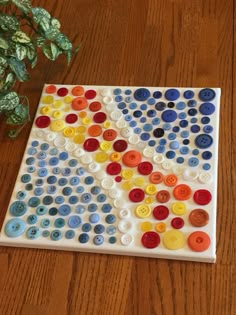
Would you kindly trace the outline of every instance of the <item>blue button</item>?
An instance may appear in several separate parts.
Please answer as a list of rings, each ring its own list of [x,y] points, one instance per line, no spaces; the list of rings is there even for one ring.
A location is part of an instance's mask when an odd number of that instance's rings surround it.
[[[194,96],[194,92],[191,90],[186,90],[183,94],[184,98],[189,99],[193,98]]]
[[[93,184],[94,180],[95,179],[91,176],[87,176],[86,178],[85,176],[84,182],[86,185],[90,185]]]
[[[26,159],[26,164],[29,165],[33,165],[35,162],[35,158],[34,157],[30,157]]]
[[[209,151],[205,151],[202,153],[202,157],[204,160],[208,160],[212,158],[212,153]]]
[[[179,142],[177,141],[173,141],[169,143],[171,144],[169,145],[172,150],[175,150],[179,148]]]
[[[37,207],[40,203],[40,199],[37,197],[31,197],[28,202],[28,205],[31,207]]]
[[[107,213],[108,213],[112,210],[112,206],[109,204],[103,204],[102,209],[101,207],[102,212]]]
[[[49,205],[53,203],[53,198],[52,197],[48,195],[49,196],[45,196],[42,201],[44,205]]]
[[[22,220],[18,218],[16,218],[8,221],[6,225],[4,230],[7,236],[13,238],[21,236],[24,232],[26,228],[26,223]]]
[[[28,191],[31,191],[33,189],[33,185],[30,183],[29,183],[25,185],[25,189]]]
[[[205,149],[211,146],[213,142],[213,138],[210,135],[206,134],[201,134],[196,137],[195,142],[196,146],[201,149]]]
[[[54,223],[54,226],[58,228],[61,228],[65,226],[65,220],[62,218],[57,218]]]
[[[82,167],[78,168],[76,171],[77,175],[79,175],[80,176],[85,174],[86,170]]]
[[[46,218],[42,220],[40,224],[42,228],[49,228],[51,224],[50,220]]]
[[[188,126],[188,121],[186,120],[181,120],[179,123],[180,127],[184,128]]]
[[[72,191],[72,188],[70,187],[64,187],[62,191],[62,193],[64,196],[68,196],[71,195]]]
[[[61,152],[59,155],[59,159],[64,161],[68,159],[69,156],[67,152]]]
[[[158,99],[162,97],[162,92],[158,91],[156,91],[153,93],[153,97],[156,99]]]
[[[91,231],[92,227],[93,226],[89,223],[84,223],[82,226],[82,230],[83,232],[87,232]]]
[[[150,139],[150,134],[148,133],[142,133],[140,136],[141,140],[146,141]]]
[[[197,105],[197,101],[195,100],[189,100],[187,104],[188,104],[188,107],[196,107]]]
[[[59,151],[58,150],[57,148],[51,148],[49,152],[51,156],[52,155],[57,155]]]
[[[120,95],[118,95],[115,97],[115,101],[118,102],[118,103],[122,101],[123,99],[124,98]],[[119,103],[118,105],[119,108]]]
[[[162,114],[161,116],[163,121],[168,122],[174,122],[177,118],[177,113],[175,111],[171,110],[165,110]]]
[[[134,98],[138,101],[144,101],[148,99],[151,95],[149,90],[145,88],[141,88],[137,89],[134,93]]]
[[[148,110],[147,112],[147,116],[150,117],[155,117],[156,115],[156,111],[154,110]]]
[[[124,115],[128,114],[129,110],[128,112],[128,109],[123,109],[122,112]],[[130,116],[127,117],[126,115],[125,120],[127,121],[131,120]]]
[[[190,108],[188,111],[188,115],[190,116],[194,116],[197,115],[197,110],[194,108]]]
[[[18,200],[22,200],[25,199],[25,198],[27,194],[25,191],[19,191],[17,194],[17,198]]]
[[[108,214],[110,215],[107,215],[105,219],[106,223],[110,224],[114,224],[116,221],[116,216],[112,214]]]
[[[121,110],[125,109],[126,107],[126,103],[124,102],[120,102],[117,107]]]
[[[52,173],[55,174],[60,174],[61,170],[59,167],[55,167],[52,169]]]
[[[156,110],[161,111],[163,111],[166,107],[166,103],[162,102],[158,102],[158,104],[157,102],[155,106]]]
[[[107,227],[106,230],[107,234],[110,235],[114,235],[115,234],[117,230],[115,226],[113,225],[111,225]]]
[[[174,108],[175,107],[175,103],[174,102],[170,102],[167,104],[168,108]]]
[[[47,237],[51,234],[50,233],[48,230],[44,230],[43,232],[42,230],[42,236],[46,238]]]
[[[152,125],[159,125],[161,121],[160,118],[153,118],[152,121]]]
[[[97,201],[100,202],[105,202],[107,198],[105,194],[99,194],[97,197]]]
[[[78,203],[79,200],[77,196],[70,196],[68,200],[70,204],[74,204]]]
[[[134,100],[133,99],[131,96],[129,96],[125,98],[125,102],[130,103]]]
[[[174,101],[178,99],[180,96],[180,92],[176,89],[168,89],[165,93],[165,98],[170,101]]]
[[[58,212],[57,208],[55,207],[53,207],[49,209],[49,215],[51,216],[55,216]],[[58,197],[60,197],[59,195]]]
[[[51,177],[50,175],[47,179],[47,183],[50,184],[55,184],[57,181],[57,177],[53,175]]]
[[[44,177],[48,175],[48,170],[46,168],[42,168],[38,170],[38,176],[40,177]]]
[[[159,153],[164,153],[165,151],[165,146],[164,145],[160,145],[156,147],[156,152]]]
[[[189,148],[187,147],[181,147],[180,149],[180,153],[185,155],[189,153]]]
[[[133,112],[133,116],[136,118],[138,118],[142,116],[142,111],[138,110],[137,110]]]
[[[171,128],[171,124],[170,123],[167,123],[163,124],[163,129],[166,130],[170,130]]]
[[[38,217],[34,214],[32,214],[28,216],[27,219],[27,223],[31,225],[34,224],[36,224],[38,220]]]
[[[91,189],[91,193],[94,195],[98,195],[101,191],[101,188],[98,186],[93,186]]]
[[[81,225],[82,221],[81,218],[77,215],[72,215],[74,216],[69,217],[68,221],[68,225],[69,227],[75,229],[73,228],[77,228]]]
[[[176,105],[176,109],[179,110],[183,110],[186,106],[187,105],[183,102],[178,102]]]
[[[190,141],[188,140],[190,139],[184,139],[183,142],[184,145],[188,145]],[[187,130],[187,132],[188,132],[188,131]]]
[[[96,226],[95,224],[94,231],[96,234],[100,234],[104,233],[105,229],[104,225],[100,224],[97,224]]]
[[[21,177],[21,182],[23,183],[27,183],[31,181],[31,175],[27,174],[23,174]]]
[[[180,164],[184,163],[184,158],[182,157],[178,157],[176,160],[178,164]]]
[[[194,118],[191,118],[190,122],[192,123],[196,123],[198,121],[197,118],[193,117]]]
[[[156,141],[154,140],[150,140],[148,143],[148,145],[152,147],[156,145]]]
[[[22,216],[27,212],[27,206],[25,202],[23,201],[16,201],[12,203],[10,207],[10,212],[13,216],[17,217]]]
[[[198,133],[200,130],[200,126],[198,125],[192,125],[191,128],[191,132],[194,133]]]
[[[199,92],[199,98],[203,101],[212,101],[215,97],[216,94],[214,90],[207,88],[203,89]]]
[[[29,149],[28,147],[27,153],[30,155],[34,155],[38,152],[37,151],[35,148],[31,147]]]
[[[47,143],[43,143],[40,145],[40,149],[44,151],[48,150],[49,146],[49,144]]]
[[[147,102],[149,105],[154,105],[156,101],[154,98],[149,98]]]
[[[199,163],[199,159],[195,157],[191,157],[188,161],[188,165],[191,167],[194,167],[198,165]]]
[[[61,231],[59,230],[53,230],[50,235],[51,240],[56,241],[60,240],[62,237],[63,236]]]
[[[148,123],[144,125],[143,128],[144,131],[149,132],[153,129],[152,124]]]
[[[179,113],[178,118],[181,119],[185,119],[187,116],[188,115],[184,112],[180,112],[182,113]]]
[[[73,239],[75,236],[75,232],[72,230],[67,230],[65,234],[65,238],[68,239]]]
[[[137,126],[137,122],[135,121],[130,121],[129,126],[132,127],[132,128]]]
[[[160,138],[164,136],[164,130],[161,128],[157,128],[153,130],[153,136],[156,138]]]
[[[40,235],[41,233],[39,228],[35,226],[33,226],[29,228],[26,232],[26,236],[27,238],[32,240],[37,239]]]
[[[142,129],[138,127],[134,129],[134,133],[136,134],[140,134],[142,131]]]
[[[58,165],[59,161],[60,160],[56,157],[51,157],[49,160],[49,164],[50,166],[54,166]]]
[[[202,115],[206,115],[207,116],[213,114],[215,110],[215,108],[214,104],[210,103],[204,103],[200,106],[199,110]]]
[[[210,125],[207,125],[203,127],[203,131],[206,133],[212,133],[213,129],[214,128]]]
[[[40,143],[36,140],[32,142],[32,146],[35,147],[37,147],[39,144]]]
[[[30,166],[27,168],[27,172],[31,173],[35,172],[35,168],[36,169],[34,166]]]
[[[117,242],[117,238],[115,236],[111,236],[110,238],[109,236],[109,243],[111,244],[115,244]]]
[[[176,155],[177,154],[173,151],[167,151],[166,153],[166,157],[169,159],[173,159]]]
[[[60,178],[58,181],[59,186],[65,186],[68,182],[69,181],[65,178]]]
[[[79,214],[80,214],[84,213],[86,209],[84,205],[77,205],[75,209],[75,212]]]
[[[55,203],[58,204],[62,204],[64,201],[64,197],[62,196],[56,196],[55,199]]]
[[[83,193],[81,196],[81,202],[84,203],[90,203],[92,199],[92,195],[89,193]]]
[[[206,170],[210,170],[211,166],[209,163],[204,163],[203,165],[203,169]]]
[[[46,158],[47,156],[46,152],[45,151],[41,151],[37,154],[37,158],[40,160],[42,160]]]
[[[89,217],[89,221],[93,224],[99,222],[100,218],[99,214],[95,213],[92,213]]]
[[[188,138],[189,136],[189,131],[187,130],[183,130],[182,132],[181,130],[180,136],[183,138]]]
[[[103,244],[104,242],[104,237],[101,235],[97,235],[93,238],[93,242],[95,245],[99,245],[98,246]]]
[[[66,216],[69,215],[71,212],[71,207],[69,205],[63,204],[65,205],[61,205],[58,209],[59,214],[64,215],[62,216]]]
[[[167,142],[167,140],[165,139],[160,139],[159,144],[161,145],[165,145]]]
[[[201,122],[203,124],[208,124],[210,122],[210,118],[208,117],[202,117]]]
[[[40,196],[44,193],[44,189],[42,187],[39,187],[35,188],[34,192],[35,196]]]
[[[37,207],[36,210],[36,214],[39,215],[45,215],[47,212],[47,208],[44,206],[41,205]]]
[[[174,133],[169,133],[168,135],[168,139],[171,140],[177,139],[176,138],[176,134]]]
[[[198,149],[194,149],[192,152],[193,155],[198,155],[199,154],[199,150]]]
[[[93,203],[92,203],[88,205],[88,211],[91,212],[95,212],[98,208],[97,204]]]
[[[126,89],[128,90],[125,90],[125,95],[129,95],[133,93],[132,92],[130,89]]]
[[[57,186],[53,185],[49,185],[51,186],[48,186],[47,190],[48,194],[55,194],[57,191]]]
[[[38,166],[41,167],[45,167],[47,164],[46,160],[41,160],[38,162]]]
[[[67,167],[67,168],[62,169],[62,175],[65,176],[70,176],[72,171],[71,170],[71,169]]]
[[[85,191],[83,190],[85,190],[83,186],[78,186],[76,190],[76,192],[81,193]]]
[[[116,95],[118,95],[122,93],[122,90],[119,88],[117,88],[113,90],[113,94]]]
[[[172,130],[174,130],[172,131],[176,133],[179,132],[180,128],[178,126],[175,126],[175,128],[174,126]]]
[[[133,110],[137,108],[137,103],[132,102],[133,103],[130,103],[129,107],[132,111]]]
[[[87,243],[89,240],[89,235],[85,233],[82,233],[80,234],[78,239],[80,243]]]
[[[80,178],[76,176],[72,177],[70,180],[70,184],[73,186],[75,186],[79,184],[80,182]]]

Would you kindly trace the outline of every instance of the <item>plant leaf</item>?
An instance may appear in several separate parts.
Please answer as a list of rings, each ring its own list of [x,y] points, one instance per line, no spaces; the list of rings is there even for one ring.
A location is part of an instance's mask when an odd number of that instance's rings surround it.
[[[10,92],[4,95],[5,96],[0,97],[0,111],[10,111],[12,110],[19,104],[20,100],[18,94],[15,92]]]
[[[17,43],[27,43],[31,42],[31,40],[25,32],[21,31],[16,31],[12,37],[12,40]]]
[[[27,48],[25,46],[18,44],[16,44],[16,55],[19,60],[22,60],[26,57],[27,53]]]
[[[39,7],[34,7],[33,9],[32,7],[33,18],[36,23],[39,24],[42,19],[42,18],[46,18],[48,21],[52,18],[51,17],[50,13],[43,8]]]
[[[71,50],[66,51],[65,53],[67,56],[67,63],[70,64],[72,57],[73,54]]]
[[[46,40],[44,37],[40,36],[36,39],[37,46],[40,47],[41,47],[45,44]]]
[[[4,48],[2,49],[7,50],[9,47],[8,43],[4,38],[0,37],[0,48]]]
[[[13,88],[14,85],[16,80],[16,77],[14,73],[8,73],[7,77],[6,78],[5,82],[2,88],[3,90],[7,91]]]
[[[11,57],[7,60],[9,61],[9,65],[12,70],[16,75],[19,80],[19,81],[24,82],[22,81],[27,81],[29,79],[29,75],[28,73],[24,62],[15,58],[16,57]]]
[[[39,25],[45,33],[47,30],[49,30],[50,26],[50,20],[48,18],[44,17],[42,17],[39,23]]]
[[[36,49],[35,47],[32,43],[28,43],[30,44],[27,44],[27,49],[28,47],[27,52],[27,56],[29,60],[33,60],[34,59],[37,52],[36,53]]]
[[[54,61],[62,52],[62,51],[55,43],[51,43],[50,46],[51,46],[51,50],[53,58]]]
[[[48,59],[53,60],[54,60],[53,57],[51,49],[51,47],[46,45],[44,47],[43,45],[43,50],[44,54]]]
[[[37,55],[35,55],[34,59],[28,61],[31,63],[31,68],[34,68],[36,66],[37,62]]]
[[[49,29],[45,31],[45,37],[48,39],[53,41],[56,40],[57,37],[60,32],[57,28],[53,27],[50,27]]]
[[[0,5],[4,5],[8,3],[10,1],[8,0],[0,0]]]
[[[57,44],[61,49],[66,50],[71,50],[73,48],[72,44],[66,35],[65,35],[61,33],[57,36],[56,41]]]
[[[0,57],[0,65],[6,68],[7,66],[7,59],[1,56]]]
[[[61,26],[61,25],[58,19],[54,18],[52,18],[51,21],[51,25],[59,30]]]
[[[14,17],[10,15],[6,14],[0,13],[0,28],[5,31],[16,31],[20,26],[18,21],[17,18]]]
[[[25,13],[30,13],[30,12],[32,8],[31,1],[29,0],[12,0],[12,4],[13,3],[20,9]]]
[[[7,120],[7,124],[20,125],[27,121],[28,119],[28,106],[21,104],[19,104],[15,107],[14,112],[13,112],[8,116]]]

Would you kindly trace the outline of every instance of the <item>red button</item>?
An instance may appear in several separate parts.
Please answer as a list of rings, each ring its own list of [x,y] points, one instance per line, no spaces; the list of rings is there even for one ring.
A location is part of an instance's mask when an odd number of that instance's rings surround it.
[[[170,197],[171,197],[169,192],[166,190],[161,190],[157,193],[156,197],[157,201],[159,201],[161,203],[165,203],[169,201]]]
[[[211,202],[212,197],[211,193],[207,190],[203,189],[200,189],[195,192],[193,197],[195,202],[200,205],[205,205],[209,204],[210,200]]]
[[[85,97],[88,99],[92,99],[96,97],[96,91],[94,90],[89,90],[85,92]]]
[[[78,119],[78,116],[75,114],[70,114],[68,115],[67,115],[65,119],[67,123],[71,124],[75,123]]]
[[[108,164],[106,170],[108,174],[113,175],[118,175],[121,171],[121,166],[120,164],[116,162],[111,162],[113,163]]]
[[[139,173],[143,175],[147,175],[151,174],[151,173],[153,169],[153,165],[149,162],[143,162],[138,165],[138,169]]]
[[[174,217],[176,218],[172,219],[171,224],[173,228],[177,229],[181,229],[184,225],[184,221],[183,219],[179,217]]]
[[[106,120],[107,116],[106,114],[102,112],[99,112],[95,114],[93,118],[94,122],[98,123],[102,123]]]
[[[122,152],[126,150],[128,146],[127,142],[124,140],[119,140],[115,141],[113,145],[113,149],[118,152]]]
[[[95,112],[99,111],[101,108],[102,107],[100,102],[92,102],[89,106],[90,111]]]
[[[116,176],[115,179],[116,182],[121,182],[122,181],[122,177],[120,176]]]
[[[45,128],[49,126],[51,121],[49,117],[47,116],[40,116],[36,119],[35,123],[38,128]]]
[[[144,247],[149,248],[153,248],[157,247],[160,243],[160,237],[157,233],[152,231],[147,231],[149,232],[144,233],[142,237],[141,241]]]
[[[88,139],[84,142],[83,146],[86,151],[91,152],[96,151],[99,147],[99,141],[96,139],[94,138],[90,138]]]
[[[66,88],[60,88],[60,90],[59,88],[57,92],[58,96],[61,96],[62,97],[67,95],[68,93],[68,89]]]
[[[158,206],[157,206],[153,209],[153,213],[154,217],[158,220],[162,220],[166,219],[169,215],[169,210],[166,206],[160,205]]]
[[[143,190],[139,188],[134,188],[136,189],[132,189],[129,194],[129,197],[132,202],[140,202],[144,200],[145,194]]]

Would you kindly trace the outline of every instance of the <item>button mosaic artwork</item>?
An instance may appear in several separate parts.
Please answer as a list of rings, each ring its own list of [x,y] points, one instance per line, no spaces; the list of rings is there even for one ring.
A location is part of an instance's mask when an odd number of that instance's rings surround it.
[[[44,88],[38,109],[0,236],[0,244],[8,246],[30,247],[140,256],[209,262],[214,262],[216,258],[216,228],[217,174],[220,88],[174,88],[59,85],[47,84]]]

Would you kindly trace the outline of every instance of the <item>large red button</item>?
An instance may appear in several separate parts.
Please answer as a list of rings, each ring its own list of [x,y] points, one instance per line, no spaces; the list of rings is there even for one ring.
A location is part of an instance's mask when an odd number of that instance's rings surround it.
[[[62,97],[67,95],[68,93],[68,89],[63,87],[64,88],[59,88],[57,92],[58,96]]]
[[[181,229],[184,225],[184,221],[183,219],[179,217],[176,217],[172,219],[171,224],[173,228],[177,229]]]
[[[122,152],[126,150],[128,145],[126,141],[124,140],[119,140],[115,141],[113,145],[113,149],[118,152]]]
[[[35,123],[38,128],[45,128],[49,126],[51,121],[49,117],[47,116],[40,116],[36,119]]]
[[[85,97],[88,99],[92,99],[96,97],[96,91],[94,90],[89,90],[85,92]]]
[[[132,189],[129,194],[129,197],[132,202],[140,202],[144,200],[145,194],[143,190],[139,188],[134,188],[136,189]]]
[[[107,116],[104,112],[99,112],[95,114],[93,118],[94,122],[98,123],[102,123],[106,120]]]
[[[99,141],[96,139],[94,138],[90,138],[88,139],[84,142],[83,146],[86,151],[91,152],[96,151],[99,147]]]
[[[141,162],[138,166],[138,170],[140,174],[144,175],[148,175],[151,174],[151,173],[153,169],[153,165],[149,162]]]
[[[68,114],[65,119],[67,123],[72,124],[76,122],[78,120],[78,116],[75,114]]]
[[[169,210],[166,206],[162,205],[158,205],[160,206],[156,206],[153,210],[153,213],[154,217],[158,220],[162,220],[166,219],[169,215]]]
[[[210,191],[204,189],[200,189],[195,192],[193,197],[195,202],[200,205],[206,205],[211,201],[212,197],[212,196],[210,192]]]
[[[111,162],[113,163],[108,164],[106,170],[108,174],[113,175],[118,175],[121,171],[121,166],[120,164],[116,162]]]
[[[157,247],[160,243],[160,237],[157,233],[152,231],[147,231],[149,232],[144,233],[142,237],[141,241],[144,247],[149,248],[153,248]]]

